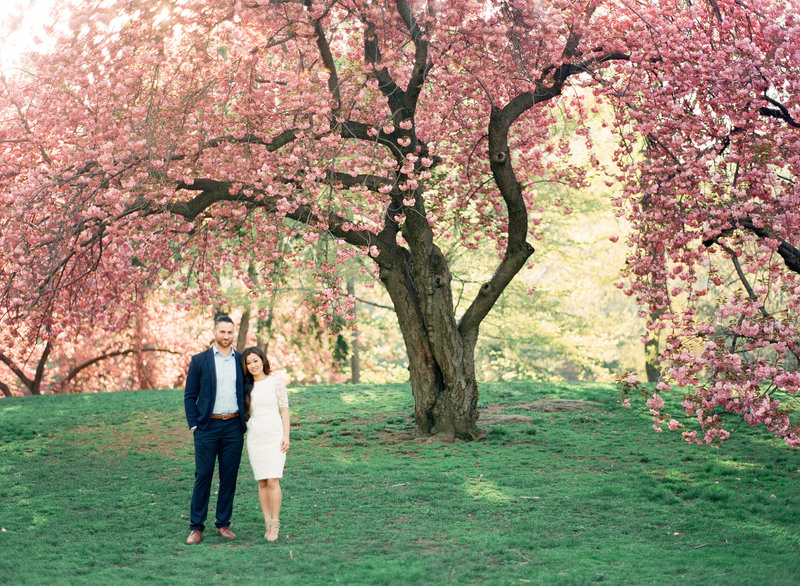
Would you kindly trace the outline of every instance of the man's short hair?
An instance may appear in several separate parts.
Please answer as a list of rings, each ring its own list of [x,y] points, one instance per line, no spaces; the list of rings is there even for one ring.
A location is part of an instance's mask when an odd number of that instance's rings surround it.
[[[231,325],[235,325],[232,319],[227,315],[220,315],[215,318],[214,323],[215,328],[218,324],[223,323],[230,323]]]

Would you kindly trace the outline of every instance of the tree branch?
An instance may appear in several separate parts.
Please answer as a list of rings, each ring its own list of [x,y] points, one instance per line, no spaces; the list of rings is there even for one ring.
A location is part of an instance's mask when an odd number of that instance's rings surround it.
[[[365,186],[372,191],[378,191],[381,186],[393,186],[395,182],[391,179],[370,174],[361,174],[353,176],[348,173],[332,172],[328,174],[332,184],[340,184],[345,187]],[[399,189],[395,193],[400,194]]]
[[[465,337],[477,338],[478,327],[506,287],[533,253],[535,249],[527,242],[528,224],[528,214],[521,187],[511,164],[511,155],[508,143],[508,135],[511,127],[520,116],[540,103],[547,101],[561,94],[566,80],[572,75],[588,71],[594,66],[615,60],[628,60],[630,56],[617,52],[610,52],[575,63],[564,62],[560,67],[551,66],[544,69],[534,91],[523,92],[514,97],[501,109],[493,106],[490,117],[489,130],[489,160],[495,182],[505,202],[508,218],[506,253],[490,280],[481,286],[478,294],[460,320],[459,329]],[[579,46],[582,35],[571,32],[566,41],[562,54],[564,60],[580,55]],[[590,6],[586,16],[590,16],[595,7]],[[552,76],[552,82],[548,85],[547,80]]]
[[[27,134],[33,136],[34,134],[21,107],[16,100],[11,100],[12,103],[18,115],[20,121]],[[38,145],[38,149],[43,159],[50,165],[54,164],[49,155],[41,145]],[[10,96],[13,95],[8,86],[6,78],[4,74],[0,74],[0,78],[6,90],[6,95]]]
[[[743,220],[740,225],[762,238],[772,239],[778,241],[779,245],[776,251],[783,259],[786,267],[796,273],[800,273],[800,250],[790,244],[781,238],[778,237],[768,230],[756,227],[751,220]]]
[[[776,100],[768,96],[765,89],[764,98],[770,103],[777,108],[760,107],[759,113],[765,116],[771,117],[783,120],[793,128],[800,128],[800,122],[795,121],[786,107]]]
[[[245,195],[241,192],[231,193],[233,182],[208,179],[199,179],[190,184],[179,183],[176,189],[201,192],[189,201],[173,203],[167,206],[167,211],[182,216],[188,221],[193,221],[215,203],[224,202],[233,202],[244,203],[252,207],[259,207],[272,212],[282,198],[278,196],[271,196],[260,190],[253,190],[258,197]],[[328,227],[328,231],[336,237],[358,247],[367,247],[378,244],[373,233],[366,230],[344,230],[342,227],[348,220],[335,214],[329,214],[324,220]],[[350,186],[358,184],[376,188],[390,180],[367,175],[352,177],[346,174],[334,174],[335,181],[348,182]],[[299,205],[293,211],[286,213],[285,217],[310,226],[317,216],[310,205]]]
[[[362,298],[357,296],[353,297],[360,303],[370,305],[378,308],[387,310],[393,312],[395,311],[395,308],[375,302],[368,300]]]
[[[738,276],[746,291],[750,300],[754,302],[758,302],[758,298],[743,271],[739,262],[738,257],[733,249],[721,243],[718,245],[730,255]],[[768,318],[769,314],[761,303],[759,309],[764,318]]]
[[[719,23],[723,23],[723,17],[717,1],[718,0],[707,0],[712,8],[717,19]]]
[[[180,183],[176,186],[176,190],[188,190],[201,192],[191,200],[184,202],[175,202],[167,205],[167,211],[181,216],[188,221],[193,221],[208,208],[215,203],[223,201],[238,201],[242,198],[230,194],[230,189],[234,183],[227,181],[221,181],[210,179],[197,179],[192,184]]]
[[[399,160],[404,156],[402,150],[397,142],[397,131],[387,134],[380,128],[376,137],[372,137],[367,133],[373,128],[366,124],[357,121],[347,120],[340,125],[340,137],[347,139],[355,139],[368,141],[377,143],[387,148],[395,158]],[[427,146],[423,146],[423,150],[427,151]]]
[[[534,252],[534,248],[527,242],[528,222],[528,214],[522,194],[522,190],[512,166],[508,143],[508,134],[512,123],[524,112],[536,103],[533,92],[526,92],[522,97],[518,96],[511,100],[502,110],[496,107],[492,108],[489,126],[489,156],[493,177],[506,205],[508,218],[507,241],[505,254],[492,277],[480,287],[479,292],[462,317],[459,323],[459,330],[465,338],[477,339],[479,325],[491,309],[502,292]]]
[[[155,352],[168,353],[177,355],[181,353],[170,349],[154,348],[143,348],[139,349],[131,349],[121,350],[104,353],[70,369],[67,375],[59,384],[63,385],[68,383],[76,377],[80,372],[93,365],[105,359],[132,354],[140,351],[145,352]]]
[[[232,135],[226,135],[210,139],[202,144],[198,150],[192,155],[181,154],[170,157],[170,161],[179,161],[190,157],[196,159],[202,154],[205,149],[218,147],[223,144],[251,144],[264,146],[270,152],[274,152],[286,145],[292,142],[296,139],[297,129],[289,129],[270,139],[265,139],[249,132],[241,137],[236,137]]]
[[[504,107],[505,114],[508,118],[509,127],[525,112],[540,103],[551,99],[560,94],[567,79],[572,75],[584,72],[590,72],[593,66],[602,64],[612,61],[629,60],[631,56],[618,52],[612,52],[597,57],[593,57],[577,63],[565,63],[559,67],[548,67],[544,69],[542,76],[537,82],[536,90],[520,93]],[[552,72],[552,82],[549,86],[545,84],[546,79]],[[575,52],[574,46],[570,51]]]
[[[0,362],[3,362],[17,377],[21,381],[22,381],[26,388],[31,389],[33,384],[33,380],[26,376],[24,372],[7,356],[0,350]]]
[[[396,0],[396,5],[399,13],[409,32],[411,39],[415,46],[414,66],[406,89],[404,103],[410,116],[416,111],[417,102],[427,73],[431,65],[428,61],[428,43],[424,39],[424,32],[419,26],[412,12],[407,0]]]
[[[756,227],[751,219],[735,220],[729,221],[733,227],[722,231],[717,235],[703,241],[703,245],[708,247],[716,243],[725,248],[723,244],[719,241],[719,238],[728,234],[738,227],[748,230],[761,238],[770,239],[780,242],[775,252],[784,260],[785,267],[794,272],[800,273],[800,249],[793,246],[767,229]]]
[[[373,68],[370,74],[376,79],[380,90],[386,98],[393,116],[397,120],[402,120],[408,117],[408,113],[405,112],[405,93],[394,81],[385,66],[383,66],[374,23],[368,22],[364,37],[365,62]]]
[[[331,110],[335,112],[341,108],[342,101],[341,97],[337,67],[323,28],[321,18],[314,21],[314,26],[315,34],[317,38],[317,46],[323,63],[329,73],[329,77],[327,81],[328,88],[337,104]]]

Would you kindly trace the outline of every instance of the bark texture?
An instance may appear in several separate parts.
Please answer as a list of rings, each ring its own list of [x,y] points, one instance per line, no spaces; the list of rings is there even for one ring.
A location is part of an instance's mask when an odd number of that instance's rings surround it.
[[[410,379],[415,402],[415,420],[420,432],[467,439],[473,437],[477,416],[478,390],[474,373],[474,339],[467,339],[462,335],[454,318],[449,272],[439,249],[430,254],[438,259],[419,265],[405,249],[400,249],[396,263],[381,267],[380,278],[392,298],[408,354]]]

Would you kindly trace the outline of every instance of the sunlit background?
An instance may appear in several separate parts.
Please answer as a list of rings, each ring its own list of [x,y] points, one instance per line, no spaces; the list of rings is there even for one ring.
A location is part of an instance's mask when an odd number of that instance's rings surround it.
[[[46,50],[52,42],[52,38],[47,29],[47,25],[51,20],[50,13],[55,0],[0,0],[0,60],[0,67],[3,71],[12,70],[19,65],[21,56],[26,52]]]

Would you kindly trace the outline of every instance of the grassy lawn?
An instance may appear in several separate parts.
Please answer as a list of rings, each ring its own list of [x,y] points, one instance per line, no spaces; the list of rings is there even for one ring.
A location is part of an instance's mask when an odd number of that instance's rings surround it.
[[[800,454],[744,426],[719,450],[688,445],[675,433],[654,434],[643,414],[616,406],[616,389],[607,385],[507,383],[482,385],[481,409],[491,414],[524,416],[486,427],[487,439],[473,443],[433,444],[412,438],[412,400],[408,385],[300,387],[290,394],[294,439],[286,470],[281,539],[275,544],[266,543],[256,487],[244,452],[232,526],[240,539],[227,543],[208,529],[200,546],[185,546],[193,473],[193,453],[179,390],[3,399],[0,404],[0,582],[8,584],[209,583],[250,584],[561,584],[800,584]],[[553,398],[592,401],[573,411],[553,411]]]

